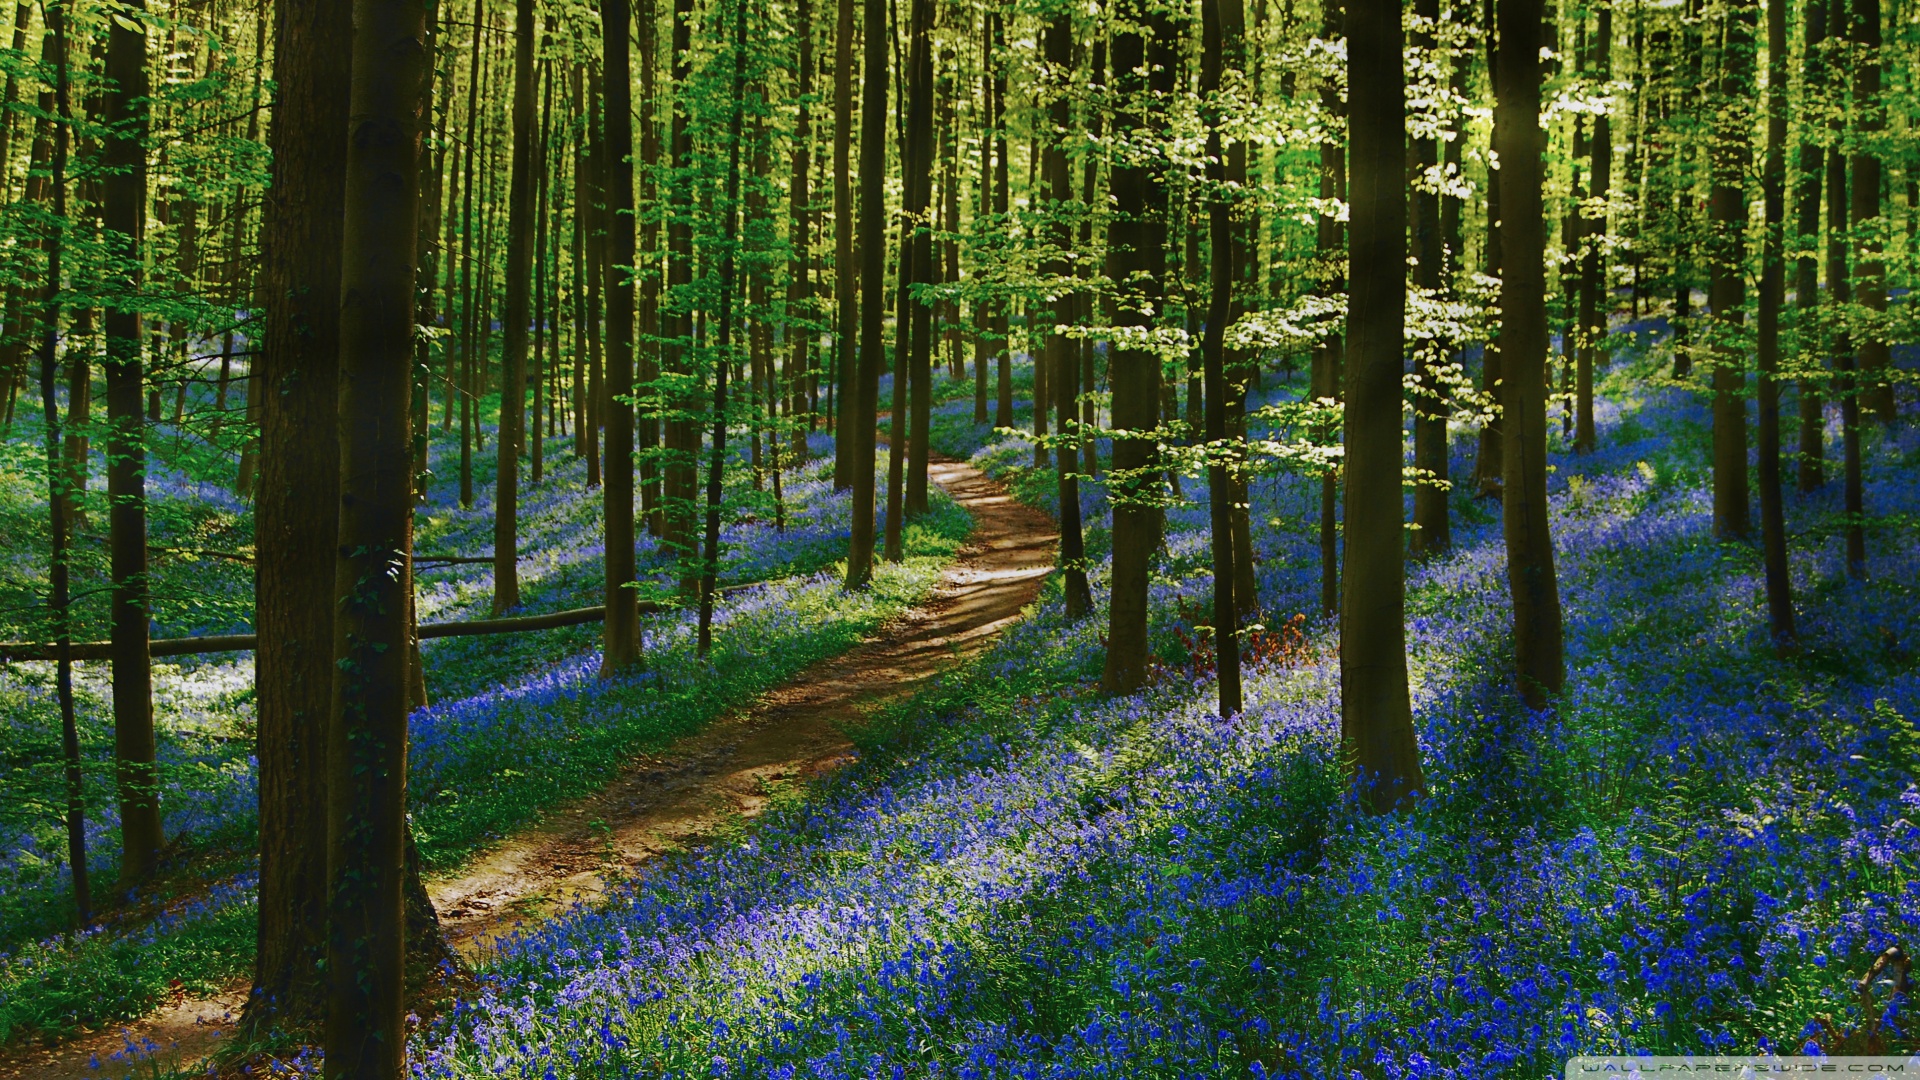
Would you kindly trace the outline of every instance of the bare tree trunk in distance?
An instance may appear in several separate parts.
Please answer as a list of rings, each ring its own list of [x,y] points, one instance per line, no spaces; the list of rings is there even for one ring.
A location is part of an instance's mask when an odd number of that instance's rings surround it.
[[[636,578],[633,450],[635,418],[630,400],[633,384],[634,285],[616,270],[608,275],[606,345],[608,394],[603,495],[605,542],[605,583],[607,614],[603,639],[603,674],[610,674],[637,663],[640,649],[636,590],[631,586]],[[609,187],[610,267],[633,266],[636,245],[633,197],[630,49],[630,10],[627,0],[602,0],[606,82],[607,156],[612,175]]]

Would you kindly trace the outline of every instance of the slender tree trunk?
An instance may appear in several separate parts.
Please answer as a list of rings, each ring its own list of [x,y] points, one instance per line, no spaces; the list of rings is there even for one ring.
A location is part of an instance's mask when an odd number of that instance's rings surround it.
[[[935,226],[932,192],[936,163],[935,126],[935,85],[931,38],[934,18],[933,0],[913,0],[910,17],[911,27],[909,86],[911,93],[907,132],[915,165],[910,174],[912,197],[908,205],[914,253],[913,286],[936,284],[940,280],[932,233]],[[911,377],[907,424],[895,413],[894,431],[907,434],[907,450],[904,518],[925,514],[928,504],[933,334],[933,303],[908,291],[904,308],[913,326],[906,366]]]
[[[1076,622],[1091,613],[1092,601],[1087,576],[1077,471],[1080,461],[1074,445],[1079,396],[1078,342],[1059,333],[1046,334],[1044,362],[1050,367],[1060,443],[1054,455],[1060,519],[1058,563],[1062,576],[1066,618]],[[1071,104],[1067,92],[1073,75],[1073,13],[1063,8],[1055,10],[1045,33],[1046,62],[1056,78],[1048,108],[1053,134],[1044,144],[1044,170],[1049,184],[1052,250],[1045,272],[1058,281],[1071,275],[1073,268],[1068,260],[1072,250],[1072,172],[1065,141],[1073,137]],[[1060,287],[1054,301],[1052,318],[1064,327],[1075,323],[1080,299],[1075,291]],[[1036,399],[1036,413],[1044,411],[1046,403]]]
[[[976,232],[981,230],[992,211],[993,171],[993,118],[992,47],[989,16],[983,15],[981,21],[981,80],[976,115],[980,144],[979,176],[974,207]],[[990,304],[981,285],[971,305],[975,346],[974,367],[975,374],[973,423],[980,426],[988,423],[988,367],[994,356],[994,350],[990,342],[991,324]]]
[[[1339,609],[1338,472],[1329,467],[1320,480],[1319,546],[1321,559],[1321,611],[1331,618]],[[1344,246],[1344,226],[1331,211],[1323,211],[1316,219],[1316,258],[1324,278],[1317,284],[1322,295],[1333,296],[1346,293],[1345,260],[1340,257]],[[1315,400],[1329,405],[1343,400],[1345,337],[1336,331],[1314,352],[1311,393]],[[1319,143],[1318,195],[1322,200],[1345,200],[1347,196],[1346,146],[1330,135]],[[1334,119],[1345,116],[1346,102],[1330,77],[1320,87],[1320,105],[1331,133]],[[1323,7],[1323,35],[1329,39],[1345,37],[1345,0],[1329,0]],[[1337,431],[1330,424],[1316,432],[1317,440],[1329,441]]]
[[[713,383],[713,428],[706,489],[704,552],[701,568],[697,653],[704,658],[711,652],[713,611],[719,553],[720,520],[727,432],[728,374],[733,362],[731,357],[739,227],[740,181],[744,114],[746,107],[747,0],[735,0],[735,28],[732,44],[732,111],[730,122],[721,260],[721,288],[716,338],[718,354]]]
[[[496,446],[496,485],[494,510],[494,592],[491,611],[496,617],[520,605],[517,537],[519,462],[525,439],[525,404],[529,342],[529,314],[534,252],[534,218],[537,183],[534,177],[536,146],[535,0],[517,0],[514,37],[514,76],[512,148],[508,197],[508,243],[505,291],[502,397]]]
[[[1079,347],[1083,396],[1079,419],[1089,433],[1098,428],[1097,401],[1098,378],[1094,340],[1090,337],[1080,340]],[[1093,251],[1094,213],[1098,191],[1099,162],[1097,156],[1089,154],[1084,162],[1081,201],[1083,214],[1079,235],[1082,252]],[[1104,93],[1107,63],[1107,45],[1104,37],[1097,37],[1092,48],[1090,79],[1096,97]],[[1097,325],[1096,290],[1088,286],[1079,293],[1079,310],[1081,326]],[[1089,140],[1097,146],[1103,137],[1103,108],[1097,104],[1085,110],[1084,122]],[[1089,435],[1082,440],[1082,468],[1089,477],[1098,477],[1097,439]],[[1095,270],[1090,261],[1078,273],[1089,282]]]
[[[47,261],[42,300],[39,379],[45,434],[44,449],[49,501],[50,562],[48,606],[51,612],[56,646],[56,695],[61,716],[66,806],[67,851],[74,893],[76,931],[93,924],[85,833],[85,806],[72,674],[69,546],[71,539],[71,501],[56,394],[58,364],[57,353],[64,240],[61,230],[67,215],[66,177],[68,153],[69,83],[65,6],[57,5],[46,9],[47,29],[42,48],[42,63],[53,71],[53,92],[42,96],[43,104],[52,104],[47,123],[51,174],[47,181],[55,226],[44,243]]]
[[[1208,0],[1203,5],[1203,50],[1201,89],[1208,111],[1207,153],[1210,194],[1208,201],[1211,253],[1210,300],[1203,346],[1205,413],[1213,587],[1212,623],[1218,684],[1218,715],[1229,718],[1243,710],[1236,601],[1236,563],[1239,557],[1232,517],[1234,496],[1231,471],[1239,466],[1238,455],[1228,458],[1227,398],[1230,392],[1226,373],[1224,331],[1233,314],[1235,285],[1233,207],[1227,192],[1227,154],[1222,146],[1221,81],[1224,63],[1244,64],[1242,41],[1244,18],[1240,0]]]
[[[1603,209],[1596,215],[1584,215],[1580,310],[1582,333],[1576,363],[1576,385],[1574,449],[1578,452],[1592,452],[1597,442],[1594,414],[1593,380],[1596,366],[1605,366],[1609,359],[1605,345],[1611,302],[1607,284],[1603,241],[1608,231],[1608,216]],[[1610,195],[1612,160],[1611,114],[1604,110],[1594,117],[1590,148],[1589,198],[1604,207]],[[1611,48],[1613,30],[1611,2],[1599,6],[1593,49],[1593,78],[1605,83],[1612,79]]]
[[[796,422],[803,413],[811,420],[812,408],[806,393],[813,363],[812,348],[817,333],[813,325],[811,272],[813,243],[810,181],[812,166],[812,112],[813,32],[811,0],[796,0],[798,50],[794,91],[799,102],[790,161],[789,215],[791,247],[786,317],[788,354],[784,379],[793,463],[804,464],[807,459],[806,425]],[[776,459],[775,482],[779,483],[779,465]]]
[[[1434,366],[1444,354],[1445,343],[1435,339],[1416,348],[1413,359],[1416,387],[1412,395],[1413,461],[1421,473],[1413,492],[1413,529],[1408,539],[1414,558],[1444,555],[1451,546],[1447,482],[1449,406]],[[1439,138],[1413,138],[1407,209],[1411,239],[1414,283],[1433,300],[1442,299],[1444,283],[1439,191],[1429,187],[1428,176],[1439,165]],[[1439,0],[1416,0],[1412,10],[1419,21],[1412,35],[1414,48],[1431,56],[1436,46],[1431,27],[1439,21]]]
[[[1779,322],[1784,290],[1784,159],[1787,130],[1787,28],[1785,3],[1777,0],[1767,10],[1768,84],[1766,96],[1767,139],[1762,178],[1766,228],[1763,246],[1757,333],[1758,399],[1758,473],[1764,568],[1770,628],[1776,649],[1787,649],[1795,635],[1780,473],[1779,360]]]
[[[547,323],[550,317],[548,302],[549,277],[548,268],[548,153],[552,99],[551,60],[542,63],[542,98],[537,141],[532,155],[535,178],[533,268],[533,314],[531,359],[527,380],[532,390],[531,437],[527,440],[530,453],[530,481],[538,485],[544,473],[544,439],[541,427],[541,414],[546,403],[543,355],[549,335]],[[543,32],[543,41],[550,41],[552,35]],[[547,17],[550,32],[552,15]]]
[[[1412,722],[1405,656],[1401,473],[1402,466],[1401,381],[1406,293],[1405,95],[1400,63],[1402,37],[1400,0],[1353,0],[1349,5],[1349,143],[1352,159],[1349,243],[1351,272],[1346,369],[1346,423],[1345,576],[1341,613],[1342,741],[1356,771],[1356,782],[1367,804],[1378,813],[1421,794],[1423,781]]]
[[[425,51],[425,5],[418,0],[356,0],[342,243],[339,398],[340,494],[336,548],[333,700],[328,754],[330,929],[327,963],[329,994],[324,1044],[327,1077],[375,1080],[400,1077],[404,1069],[405,825],[411,598],[412,490],[408,433],[414,274],[411,245],[417,226],[423,108],[430,58]]]
[[[1795,303],[1800,334],[1800,358],[1803,365],[1817,357],[1824,364],[1825,352],[1820,348],[1818,247],[1825,150],[1817,139],[1818,127],[1810,123],[1802,130],[1795,201],[1798,246],[1802,251],[1796,264]],[[1824,485],[1825,412],[1819,379],[1802,377],[1797,386],[1798,434],[1796,485],[1801,492],[1810,492]],[[1818,100],[1826,85],[1824,55],[1827,33],[1825,0],[1811,0],[1805,4],[1802,68],[1802,102],[1810,104]]]
[[[1745,177],[1751,166],[1749,99],[1753,91],[1753,0],[1741,0],[1726,16],[1719,111],[1722,116],[1712,151],[1713,179],[1710,201],[1711,230],[1709,239],[1710,279],[1709,304],[1722,339],[1713,349],[1713,514],[1715,535],[1725,539],[1745,538],[1749,532],[1745,350],[1734,342],[1744,322],[1746,231],[1748,224]]]
[[[1543,196],[1545,137],[1539,125],[1543,7],[1541,0],[1499,0],[1494,143],[1500,162],[1502,272],[1500,296],[1501,403],[1503,426],[1503,529],[1507,553],[1517,685],[1521,696],[1531,706],[1540,707],[1561,690],[1565,676],[1561,610],[1548,515],[1546,441],[1546,363],[1549,346],[1545,298],[1545,240]]]
[[[636,434],[640,456],[640,505],[648,533],[658,537],[664,530],[660,452],[662,445],[659,330],[660,288],[659,227],[657,214],[647,213],[641,226],[639,240],[640,262],[638,311],[639,333],[636,362],[637,393],[646,401],[645,415],[636,417]],[[656,118],[658,100],[656,57],[657,18],[654,0],[641,0],[637,12],[641,91],[640,118],[641,136],[640,207],[653,207],[656,202],[656,175],[660,153],[659,129]]]
[[[858,444],[851,435],[860,398],[858,391],[863,366],[856,353],[856,335],[864,333],[859,323],[858,286],[855,247],[855,213],[852,186],[851,153],[854,117],[852,85],[854,70],[855,0],[837,0],[834,82],[835,119],[833,161],[836,297],[838,308],[835,339],[835,351],[839,388],[834,486],[836,490],[850,490],[855,484],[854,466]]]
[[[137,309],[115,306],[106,312],[107,452],[112,591],[112,677],[116,770],[122,840],[119,890],[124,894],[150,878],[158,867],[162,840],[148,639],[150,615],[147,557],[141,320]],[[146,152],[148,83],[145,34],[115,21],[108,30],[107,74],[114,87],[107,96],[106,120],[113,134],[106,141],[105,224],[109,239],[131,270],[111,291],[125,297],[137,297],[142,287],[141,256],[147,200]]]
[[[1849,264],[1848,216],[1851,205],[1848,186],[1848,162],[1840,147],[1844,144],[1846,118],[1842,110],[1831,113],[1835,145],[1827,153],[1828,298],[1837,316],[1830,344],[1835,372],[1834,390],[1839,399],[1842,425],[1843,506],[1846,516],[1844,547],[1847,577],[1858,581],[1865,578],[1865,545],[1861,516],[1864,510],[1860,438],[1860,395],[1853,341],[1845,314],[1852,298]],[[1835,0],[1831,18],[1837,29],[1844,26],[1845,0]]]
[[[683,377],[690,376],[689,349],[693,343],[694,267],[693,220],[695,209],[692,189],[694,163],[691,121],[692,100],[691,29],[693,10],[692,0],[675,0],[673,23],[673,73],[675,100],[672,123],[671,156],[674,179],[670,202],[668,272],[671,316],[667,321],[667,344],[662,363],[668,370]],[[695,534],[699,437],[697,392],[681,391],[668,403],[672,418],[666,425],[666,463],[664,471],[665,527],[662,540],[687,563],[682,585],[690,588],[697,581],[692,560],[698,554]]]
[[[1890,365],[1890,345],[1878,325],[1887,309],[1887,278],[1882,241],[1872,235],[1882,214],[1883,166],[1871,146],[1885,128],[1881,90],[1882,19],[1879,0],[1851,0],[1853,92],[1848,114],[1856,125],[1852,149],[1851,223],[1861,252],[1854,277],[1856,300],[1869,315],[1875,329],[1856,343],[1858,369],[1861,373],[1863,404],[1885,425],[1896,419],[1895,397],[1886,373]]]
[[[1006,118],[1007,79],[1003,20],[999,10],[989,9],[988,18],[993,56],[989,68],[992,74],[992,128],[995,145],[994,212],[996,221],[1003,226],[1007,223],[1010,205],[1010,176]],[[1009,336],[1008,298],[1003,294],[994,300],[989,332],[997,352],[995,427],[1010,427],[1014,424],[1012,352]]]
[[[1151,562],[1160,542],[1163,471],[1157,450],[1161,388],[1161,362],[1157,352],[1137,347],[1115,347],[1110,356],[1114,442],[1108,481],[1112,504],[1112,562],[1107,647],[1100,688],[1108,694],[1132,693],[1144,685],[1148,671],[1147,613]],[[1115,160],[1111,171],[1112,221],[1109,232],[1109,278],[1126,290],[1116,300],[1116,324],[1129,327],[1150,328],[1161,302],[1161,282],[1165,274],[1166,220],[1157,189],[1162,186],[1163,170],[1135,160]],[[1115,118],[1115,137],[1151,139],[1161,134],[1164,122],[1154,103],[1172,93],[1179,32],[1165,13],[1138,0],[1119,0],[1116,11],[1122,20],[1111,45],[1118,102]]]

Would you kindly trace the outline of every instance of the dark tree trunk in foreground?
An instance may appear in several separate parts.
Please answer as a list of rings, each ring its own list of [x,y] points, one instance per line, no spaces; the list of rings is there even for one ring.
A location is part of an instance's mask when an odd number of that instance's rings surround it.
[[[519,605],[517,518],[519,459],[525,443],[525,410],[535,207],[536,116],[534,46],[534,0],[518,0],[515,17],[512,145],[508,198],[508,243],[505,288],[502,395],[496,451],[496,487],[494,511],[494,592],[491,609],[495,617]]]
[[[1075,622],[1090,613],[1092,602],[1087,578],[1077,474],[1078,458],[1070,442],[1063,441],[1054,455],[1060,511],[1059,567],[1062,574],[1066,618]],[[1054,133],[1045,146],[1045,166],[1052,206],[1051,240],[1055,253],[1048,263],[1047,274],[1059,280],[1072,272],[1066,257],[1072,246],[1072,224],[1066,217],[1072,196],[1072,173],[1062,140],[1070,137],[1071,107],[1064,84],[1057,87],[1048,110]],[[1059,434],[1065,441],[1073,431],[1078,409],[1078,343],[1060,333],[1047,334],[1044,359],[1051,371]],[[1047,65],[1064,77],[1072,70],[1072,14],[1063,8],[1054,14],[1044,36]],[[1076,293],[1063,288],[1056,297],[1052,317],[1063,326],[1075,323],[1079,299]]]
[[[1787,647],[1795,635],[1780,473],[1779,344],[1779,323],[1784,291],[1784,159],[1787,130],[1787,26],[1784,0],[1774,0],[1767,9],[1768,87],[1766,98],[1767,138],[1762,178],[1766,229],[1763,245],[1757,332],[1758,400],[1758,450],[1757,473],[1761,511],[1764,571],[1771,633],[1777,649]]]
[[[603,491],[606,619],[603,635],[603,674],[610,674],[638,662],[640,647],[636,590],[631,586],[636,577],[634,491],[634,412],[630,397],[633,387],[634,284],[623,269],[635,264],[636,242],[633,195],[630,53],[630,8],[626,0],[602,0],[606,85],[606,116],[617,119],[606,124],[607,159],[611,174],[609,198],[609,261],[614,270],[608,275],[606,311],[606,434]]]
[[[1710,263],[1709,305],[1722,339],[1712,351],[1713,520],[1715,535],[1725,539],[1746,538],[1750,529],[1748,494],[1745,350],[1734,341],[1744,322],[1747,209],[1744,177],[1751,166],[1749,98],[1753,91],[1753,0],[1743,0],[1725,15],[1726,38],[1720,90],[1722,119],[1712,147],[1713,183],[1710,195],[1709,259]]]
[[[884,200],[886,159],[887,57],[885,0],[864,0],[865,34],[859,205],[858,212],[861,311],[856,400],[838,435],[850,451],[849,468],[853,494],[851,535],[846,584],[848,588],[863,588],[872,576],[875,534],[875,431],[879,377],[883,363],[885,223]]]
[[[119,890],[123,893],[147,880],[157,869],[162,841],[152,704],[146,540],[145,459],[140,315],[133,307],[110,307],[105,316],[108,429],[107,440],[110,544],[113,583],[111,629],[113,645],[112,678],[116,771],[122,838]],[[113,291],[130,298],[138,295],[144,277],[139,270],[147,201],[146,139],[148,86],[145,33],[115,22],[110,26],[107,72],[114,85],[107,97],[106,121],[115,131],[107,140],[104,223],[113,242],[133,270]]]
[[[332,700],[334,595],[331,568],[338,517],[338,397],[340,258],[346,174],[338,136],[347,127],[352,25],[317,0],[285,0],[275,5],[275,77],[280,92],[271,134],[274,170],[263,217],[266,354],[256,359],[269,392],[263,399],[261,476],[256,497],[256,683],[260,837],[259,919],[253,985],[244,1020],[252,1031],[305,1031],[317,1026],[324,1013],[322,961],[325,954],[327,846],[326,728]]]
[[[1549,343],[1545,299],[1545,238],[1543,196],[1545,137],[1539,125],[1543,8],[1541,0],[1499,0],[1494,145],[1499,157],[1502,264],[1500,349],[1503,441],[1503,530],[1507,552],[1517,687],[1530,706],[1541,707],[1563,687],[1565,674],[1562,620],[1547,504],[1546,366]]]
[[[1355,0],[1349,6],[1350,277],[1346,371],[1346,425],[1345,574],[1341,613],[1342,738],[1364,800],[1376,812],[1390,809],[1422,792],[1423,782],[1411,716],[1405,652],[1401,474],[1402,470],[1401,383],[1406,294],[1405,94],[1401,65],[1401,12],[1399,0]]]
[[[92,911],[85,834],[85,809],[72,673],[69,547],[71,539],[71,501],[56,393],[58,369],[57,343],[61,310],[59,299],[64,245],[62,233],[56,228],[45,242],[47,261],[42,303],[39,351],[39,383],[45,431],[44,451],[49,500],[50,552],[48,604],[56,646],[56,695],[61,716],[66,803],[65,818],[69,864],[73,882],[76,930],[92,925]],[[47,27],[41,60],[54,71],[54,92],[41,98],[53,104],[50,121],[51,199],[55,221],[64,221],[67,211],[66,185],[69,100],[65,6],[58,5],[46,8]]]
[[[355,0],[341,261],[339,405],[340,493],[336,546],[333,702],[328,752],[329,928],[325,1069],[327,1077],[381,1080],[400,1077],[404,1068],[405,840],[412,513],[408,411],[411,385],[413,262],[429,62],[425,48],[425,5],[419,0]]]
[[[1207,146],[1208,180],[1215,186],[1208,203],[1211,248],[1210,299],[1203,348],[1205,429],[1213,584],[1212,623],[1218,683],[1218,706],[1221,717],[1233,716],[1243,709],[1236,600],[1236,537],[1233,522],[1234,485],[1229,472],[1240,463],[1227,459],[1227,401],[1229,393],[1225,361],[1224,332],[1234,314],[1233,291],[1236,275],[1231,196],[1224,191],[1226,154],[1222,147],[1220,106],[1216,102],[1209,106]],[[1221,92],[1221,70],[1230,46],[1235,61],[1242,61],[1239,39],[1245,22],[1239,0],[1204,0],[1203,9],[1202,94],[1210,97]]]
[[[1161,360],[1150,349],[1115,347],[1109,357],[1112,395],[1113,459],[1108,478],[1112,509],[1113,549],[1108,639],[1100,688],[1107,693],[1130,693],[1145,684],[1148,666],[1147,615],[1151,562],[1160,542],[1162,471],[1157,450],[1161,389]],[[1109,275],[1122,292],[1116,303],[1116,324],[1129,327],[1149,328],[1160,305],[1167,231],[1160,194],[1161,169],[1123,155],[1115,158],[1110,177],[1113,216],[1109,231]],[[1145,91],[1171,92],[1179,32],[1164,14],[1148,11],[1143,0],[1125,0],[1118,6],[1126,28],[1114,35],[1112,57],[1120,100],[1115,118],[1115,136],[1153,138],[1161,124]],[[1140,69],[1151,62],[1152,74],[1143,82]]]

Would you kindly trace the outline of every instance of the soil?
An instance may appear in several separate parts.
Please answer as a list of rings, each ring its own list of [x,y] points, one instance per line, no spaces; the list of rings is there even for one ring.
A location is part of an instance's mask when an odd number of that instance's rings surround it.
[[[579,902],[590,902],[665,852],[695,844],[756,816],[777,793],[852,761],[857,753],[844,731],[876,706],[910,694],[934,676],[983,650],[1032,603],[1052,566],[1057,533],[1046,515],[1016,502],[1004,487],[964,462],[935,458],[929,476],[973,516],[968,542],[925,603],[907,612],[846,653],[818,662],[789,683],[661,753],[637,757],[616,781],[594,795],[550,812],[543,822],[492,848],[456,875],[427,883],[449,942],[470,961],[483,960],[497,940]],[[232,1028],[247,990],[244,980],[212,998],[181,998],[136,1022],[48,1047],[25,1045],[0,1050],[0,1080],[57,1080],[163,1074],[203,1060]],[[114,1060],[111,1055],[150,1040],[151,1051]]]

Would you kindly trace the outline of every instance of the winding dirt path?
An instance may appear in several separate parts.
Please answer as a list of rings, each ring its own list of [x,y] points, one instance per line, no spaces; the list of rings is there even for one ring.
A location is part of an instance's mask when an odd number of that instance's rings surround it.
[[[968,542],[927,599],[848,652],[818,662],[781,687],[658,754],[637,758],[615,782],[589,798],[557,808],[541,823],[487,851],[456,876],[427,883],[450,942],[469,959],[484,957],[496,940],[579,901],[591,900],[662,853],[700,841],[760,812],[776,793],[853,760],[856,751],[842,731],[874,707],[913,693],[935,675],[986,649],[1031,603],[1052,566],[1057,533],[1046,515],[1015,502],[1004,487],[964,462],[936,458],[929,476],[973,516]],[[205,1058],[230,1028],[246,993],[244,981],[211,999],[182,999],[139,1021],[46,1048],[23,1046],[0,1052],[0,1080],[64,1080],[156,1074],[156,1064],[176,1069]],[[131,1043],[151,1046],[138,1062],[111,1058]]]

